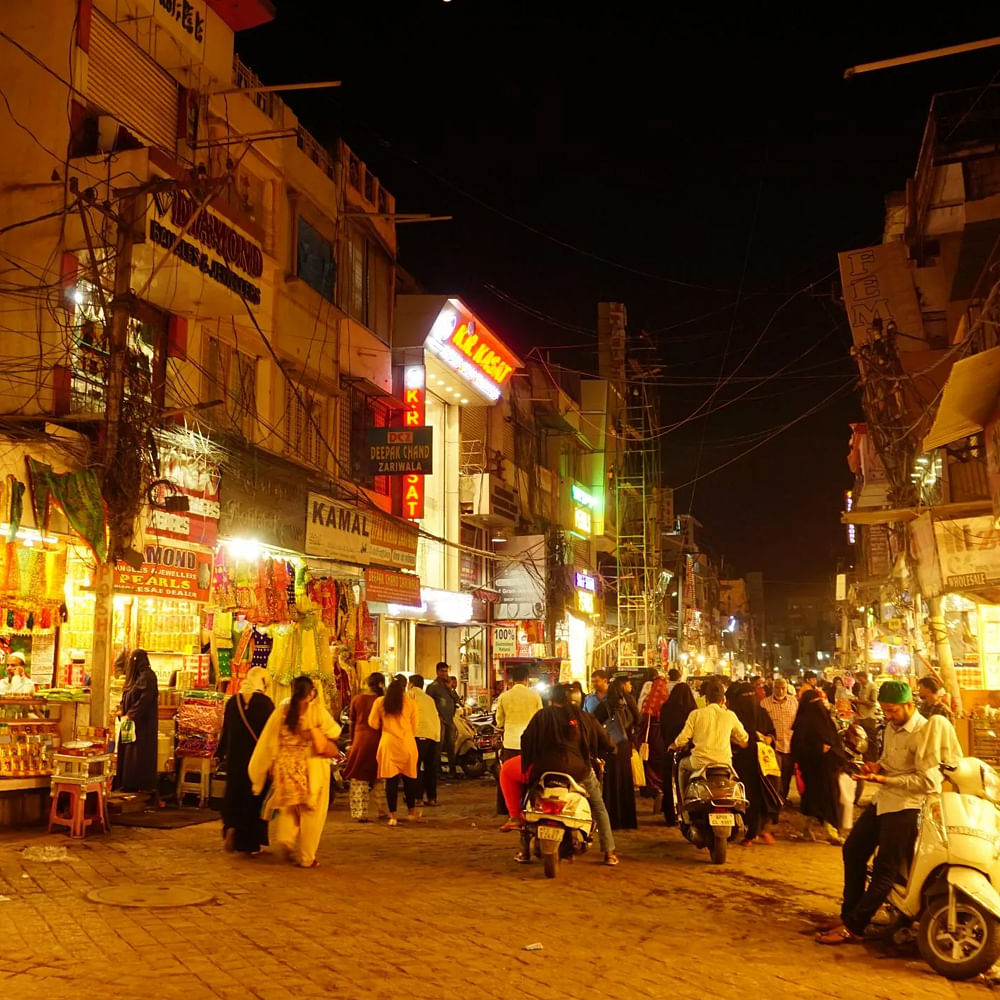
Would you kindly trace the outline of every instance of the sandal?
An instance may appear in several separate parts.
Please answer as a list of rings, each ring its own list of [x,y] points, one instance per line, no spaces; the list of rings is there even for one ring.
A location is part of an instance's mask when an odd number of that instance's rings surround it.
[[[309,869],[318,868],[319,864],[318,860],[314,859],[310,864],[304,864],[300,863],[299,866],[300,868]]]
[[[395,818],[390,818],[388,821],[388,826],[393,827],[398,826],[398,820]]]
[[[522,850],[517,853],[514,857],[514,860],[518,863],[522,864],[526,864],[530,863],[530,859],[529,855]]]
[[[616,866],[621,862],[617,856],[616,852],[606,852],[604,863],[607,866]]]
[[[816,935],[815,940],[818,944],[833,946],[862,942],[863,938],[855,934],[841,924],[840,926]]]
[[[511,820],[507,820],[499,829],[500,832],[511,832],[520,830],[522,827],[521,823]]]
[[[813,922],[817,932],[825,932],[837,929],[843,925],[842,917],[837,916],[819,917]]]

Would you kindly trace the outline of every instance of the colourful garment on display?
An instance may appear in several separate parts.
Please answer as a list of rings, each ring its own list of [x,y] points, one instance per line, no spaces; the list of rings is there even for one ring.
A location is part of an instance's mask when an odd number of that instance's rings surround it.
[[[251,666],[267,668],[269,659],[271,655],[274,640],[270,635],[256,628],[253,628],[252,643]]]

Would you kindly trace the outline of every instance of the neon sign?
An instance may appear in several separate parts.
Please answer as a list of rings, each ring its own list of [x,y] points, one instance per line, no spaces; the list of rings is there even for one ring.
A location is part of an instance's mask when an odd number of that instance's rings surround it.
[[[588,614],[595,614],[595,598],[594,594],[586,591],[577,590],[577,606],[579,611]]]
[[[425,369],[423,365],[409,365],[404,367],[403,378],[403,396],[404,408],[402,414],[403,426],[410,428],[424,426],[426,397],[425,380]],[[402,499],[402,512],[405,517],[412,520],[418,520],[424,517],[424,475],[412,473],[403,476]]]
[[[583,507],[574,507],[574,526],[575,530],[588,537],[591,533],[592,527],[592,518],[589,510]]]
[[[494,402],[500,399],[502,388],[508,381],[514,370],[520,366],[518,359],[482,324],[470,316],[462,315],[454,306],[457,300],[448,300],[452,305],[446,306],[436,318],[424,345],[448,367],[485,397]]]
[[[576,572],[574,579],[576,589],[580,590],[584,590],[592,593],[596,592],[596,579],[592,575],[581,572]]]
[[[588,492],[576,484],[571,484],[571,496],[574,503],[590,508],[593,508],[596,504],[595,498]]]

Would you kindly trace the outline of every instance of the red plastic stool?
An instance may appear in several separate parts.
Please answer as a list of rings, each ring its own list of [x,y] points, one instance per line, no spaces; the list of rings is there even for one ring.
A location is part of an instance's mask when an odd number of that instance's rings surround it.
[[[71,838],[84,838],[88,828],[95,824],[99,825],[101,832],[106,833],[111,830],[107,811],[105,779],[53,779],[50,792],[51,802],[48,826],[49,833],[55,826],[67,827]],[[67,800],[66,808],[60,808],[63,795]],[[93,808],[87,808],[92,802]]]

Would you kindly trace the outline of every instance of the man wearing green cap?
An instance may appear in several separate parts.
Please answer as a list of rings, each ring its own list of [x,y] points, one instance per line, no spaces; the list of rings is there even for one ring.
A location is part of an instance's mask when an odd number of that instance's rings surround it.
[[[902,864],[912,857],[921,805],[926,795],[939,789],[941,781],[939,747],[945,745],[957,746],[957,740],[926,739],[928,721],[916,711],[909,684],[891,679],[880,686],[878,697],[886,722],[882,753],[878,762],[865,763],[855,779],[879,785],[874,801],[857,821],[843,848],[844,878],[843,903],[839,920],[828,922],[816,939],[821,944],[834,945],[860,941],[869,922],[888,897]],[[868,862],[877,849],[871,879],[866,883]],[[935,726],[951,724],[943,719],[935,719]]]

